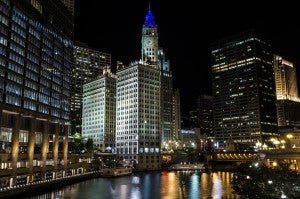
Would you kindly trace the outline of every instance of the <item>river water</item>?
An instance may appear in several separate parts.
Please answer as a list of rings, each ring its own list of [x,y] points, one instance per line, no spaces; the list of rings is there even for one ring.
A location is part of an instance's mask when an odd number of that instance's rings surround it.
[[[25,199],[239,199],[237,195],[232,194],[232,189],[230,184],[233,174],[230,172],[219,172],[203,173],[196,171],[157,171],[155,172],[136,173],[130,176],[119,177],[115,178],[97,178],[78,183],[64,187],[58,190],[31,197]]]

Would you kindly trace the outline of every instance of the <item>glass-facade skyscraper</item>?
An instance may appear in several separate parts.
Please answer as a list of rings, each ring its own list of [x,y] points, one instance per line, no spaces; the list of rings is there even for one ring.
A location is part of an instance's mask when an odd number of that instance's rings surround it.
[[[81,42],[75,42],[74,49],[74,66],[72,70],[71,99],[71,130],[72,134],[76,132],[81,133],[82,115],[83,86],[86,83],[96,79],[96,78],[102,74],[103,68],[107,66],[111,66],[111,55],[107,53],[101,52],[93,49],[86,44]]]
[[[266,143],[269,137],[277,134],[277,125],[276,102],[273,62],[273,53],[270,45],[258,37],[254,30],[249,30],[222,40],[217,41],[211,44],[211,53],[213,92],[213,116],[214,132],[216,140],[216,146],[220,148],[224,148],[228,150],[242,150],[255,146],[256,143]]]
[[[73,30],[74,26],[73,17],[61,1],[57,0],[48,1],[44,0],[2,0],[0,4],[0,121],[1,171],[0,175],[1,183],[5,186],[12,186],[22,183],[28,183],[48,178],[46,167],[51,170],[50,176],[62,176],[64,171],[58,169],[58,163],[67,162],[68,152],[68,138],[70,123],[71,70],[73,63]],[[25,168],[26,172],[18,172]],[[47,154],[52,154],[50,158]]]

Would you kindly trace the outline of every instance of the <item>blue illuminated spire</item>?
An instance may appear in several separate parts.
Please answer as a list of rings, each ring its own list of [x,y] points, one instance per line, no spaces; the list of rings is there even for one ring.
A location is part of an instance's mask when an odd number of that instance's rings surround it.
[[[145,18],[146,20],[144,26],[150,28],[148,27],[152,28],[150,27],[154,28],[156,25],[154,20],[154,16],[152,14],[150,7],[150,1],[149,3],[149,9]]]

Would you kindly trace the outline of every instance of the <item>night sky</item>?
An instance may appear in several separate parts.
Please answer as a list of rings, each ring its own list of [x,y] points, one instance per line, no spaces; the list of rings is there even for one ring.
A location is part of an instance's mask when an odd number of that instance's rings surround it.
[[[295,0],[276,1],[262,0],[233,0],[205,0],[201,1],[189,0],[184,1],[170,0],[151,0],[151,8],[158,28],[159,40],[159,46],[163,48],[170,63],[174,81],[174,87],[180,89],[182,111],[186,112],[194,107],[197,96],[201,94],[211,94],[210,51],[210,43],[248,29],[253,28],[260,33],[265,41],[271,44],[277,53],[293,63],[297,70],[297,74],[300,74],[300,17]],[[112,68],[114,71],[117,59],[126,65],[141,58],[141,34],[149,2],[145,0],[77,0],[75,7],[75,40],[86,43],[92,48],[112,55]]]

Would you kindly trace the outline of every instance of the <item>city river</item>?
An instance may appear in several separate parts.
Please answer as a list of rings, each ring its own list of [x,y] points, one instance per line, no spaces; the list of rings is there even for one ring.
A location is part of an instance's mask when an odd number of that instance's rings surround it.
[[[218,172],[204,173],[192,171],[163,171],[159,172],[154,172],[136,173],[129,176],[113,178],[97,178],[64,187],[58,190],[27,198],[25,199],[239,199],[237,195],[232,194],[232,190],[230,183],[233,174],[230,172]]]

